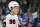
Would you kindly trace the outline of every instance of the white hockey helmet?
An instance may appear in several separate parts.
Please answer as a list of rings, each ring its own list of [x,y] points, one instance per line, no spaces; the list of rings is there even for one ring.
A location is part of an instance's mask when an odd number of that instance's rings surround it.
[[[8,6],[11,11],[11,7],[14,8],[14,6],[19,6],[18,2],[14,1],[10,1],[12,2],[9,2]]]

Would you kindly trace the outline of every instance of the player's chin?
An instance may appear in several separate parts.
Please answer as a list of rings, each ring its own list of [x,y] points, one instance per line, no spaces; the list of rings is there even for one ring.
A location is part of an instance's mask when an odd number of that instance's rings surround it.
[[[18,12],[14,13],[17,14],[18,14]]]

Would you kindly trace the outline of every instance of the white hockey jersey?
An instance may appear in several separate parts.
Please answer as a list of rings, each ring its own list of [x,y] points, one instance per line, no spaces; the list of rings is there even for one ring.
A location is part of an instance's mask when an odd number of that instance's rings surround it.
[[[18,20],[18,16],[16,15],[10,15],[9,13],[6,17],[6,21],[5,19],[6,23],[6,27],[18,27],[19,21]]]

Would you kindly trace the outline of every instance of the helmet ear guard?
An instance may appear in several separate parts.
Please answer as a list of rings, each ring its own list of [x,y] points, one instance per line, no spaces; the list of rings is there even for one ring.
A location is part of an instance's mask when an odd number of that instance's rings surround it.
[[[13,8],[12,6],[11,8]]]
[[[14,7],[11,7],[11,11],[13,8]]]

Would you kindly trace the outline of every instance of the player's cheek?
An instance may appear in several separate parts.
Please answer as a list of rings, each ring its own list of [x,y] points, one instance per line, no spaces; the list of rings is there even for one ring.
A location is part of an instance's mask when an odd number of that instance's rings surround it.
[[[15,12],[18,12],[18,9],[16,9]]]
[[[14,13],[18,13],[18,9],[14,9]]]
[[[12,9],[12,13],[14,10],[15,9]]]
[[[15,10],[12,12],[16,13],[16,10]]]

